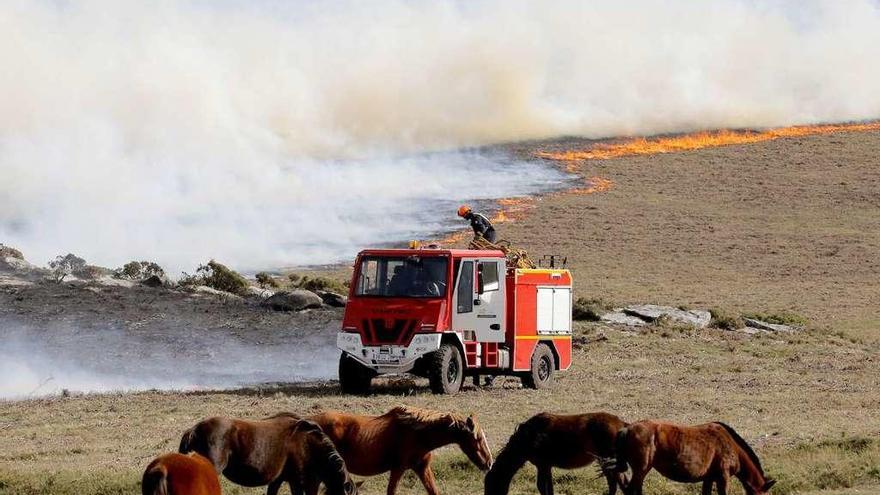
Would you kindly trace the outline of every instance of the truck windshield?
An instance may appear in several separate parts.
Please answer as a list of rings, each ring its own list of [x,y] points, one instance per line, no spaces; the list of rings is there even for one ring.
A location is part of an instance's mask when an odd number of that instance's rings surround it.
[[[359,274],[356,290],[357,296],[404,297],[440,297],[446,295],[448,258],[444,257],[425,257],[417,256],[395,257],[376,257],[366,256],[361,259]]]

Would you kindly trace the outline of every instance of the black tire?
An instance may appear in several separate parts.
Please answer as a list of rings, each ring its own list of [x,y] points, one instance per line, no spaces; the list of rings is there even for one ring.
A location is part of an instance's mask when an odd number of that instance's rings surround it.
[[[555,368],[555,360],[552,352],[549,346],[543,343],[539,343],[532,354],[530,371],[522,377],[523,385],[529,388],[536,389],[548,388],[552,384]]]
[[[428,376],[432,392],[436,394],[454,394],[458,392],[463,382],[464,374],[463,358],[457,347],[449,343],[445,343],[429,357]]]
[[[362,395],[369,393],[373,376],[375,376],[375,372],[359,363],[359,362],[346,353],[344,353],[340,356],[339,367],[339,382],[343,393]]]

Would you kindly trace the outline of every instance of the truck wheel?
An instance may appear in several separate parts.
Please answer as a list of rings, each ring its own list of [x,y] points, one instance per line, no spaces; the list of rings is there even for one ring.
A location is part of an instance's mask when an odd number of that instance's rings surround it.
[[[375,374],[372,370],[364,366],[347,354],[343,353],[340,358],[339,365],[339,380],[341,389],[345,393],[362,395],[368,393],[370,389],[372,379]]]
[[[531,367],[529,372],[521,378],[524,386],[535,389],[547,388],[552,382],[555,365],[553,353],[549,347],[545,343],[541,343],[536,346],[531,359]]]
[[[454,394],[458,392],[463,381],[464,371],[462,356],[457,347],[449,343],[441,344],[439,349],[432,354],[429,363],[428,376],[432,392],[436,394]]]

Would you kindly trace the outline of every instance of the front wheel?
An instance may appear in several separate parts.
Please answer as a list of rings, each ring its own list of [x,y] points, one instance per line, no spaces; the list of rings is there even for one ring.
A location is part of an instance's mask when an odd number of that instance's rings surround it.
[[[522,377],[522,381],[525,386],[530,388],[537,389],[546,388],[552,383],[555,364],[553,354],[548,345],[541,343],[536,346],[531,359],[531,367],[529,372]]]
[[[454,394],[458,392],[462,384],[464,375],[464,369],[462,356],[457,347],[449,343],[441,344],[439,349],[432,354],[428,367],[428,376],[432,392],[436,394]]]
[[[339,367],[339,380],[341,389],[345,393],[363,395],[368,393],[370,389],[372,379],[375,374],[372,370],[363,365],[346,353],[344,353],[340,356]]]

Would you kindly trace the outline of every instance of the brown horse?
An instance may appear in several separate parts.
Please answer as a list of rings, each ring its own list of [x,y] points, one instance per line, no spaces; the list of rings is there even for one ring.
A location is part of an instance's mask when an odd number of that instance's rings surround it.
[[[319,424],[336,445],[352,473],[365,476],[371,476],[391,471],[386,494],[393,495],[402,476],[408,468],[415,472],[430,495],[439,494],[430,464],[432,451],[444,445],[456,444],[479,469],[484,470],[491,468],[492,456],[484,433],[472,415],[466,418],[455,414],[403,407],[397,407],[380,416],[362,416],[329,411],[309,418]]]
[[[219,417],[209,418],[197,424],[183,435],[179,449],[181,453],[195,451],[209,459],[218,473],[222,473],[233,482],[246,486],[259,486],[268,485],[267,495],[276,495],[282,483],[287,482],[293,495],[313,495],[318,493],[319,485],[323,482],[329,495],[357,495],[357,487],[352,481],[344,462],[331,441],[316,423],[303,420],[288,414],[281,414],[260,420],[252,421]]]
[[[586,466],[598,460],[608,483],[608,494],[612,495],[616,493],[618,485],[625,486],[625,477],[614,470],[616,435],[627,424],[615,415],[599,412],[590,414],[570,415],[561,415],[542,413],[534,416],[518,426],[506,445],[499,454],[492,468],[487,474],[484,481],[484,495],[506,495],[509,491],[511,481],[516,472],[528,461],[537,467],[537,487],[540,495],[553,495],[552,468],[572,469]]]
[[[185,455],[177,453],[169,453],[160,456],[153,460],[146,468],[142,478],[142,495],[221,495],[221,491],[218,476],[212,463],[204,457],[196,453]]]
[[[725,495],[730,476],[735,476],[739,479],[748,495],[764,495],[776,482],[766,476],[757,456],[751,448],[730,426],[719,422],[693,426],[684,426],[662,422],[646,420],[629,425],[619,433],[617,444],[618,468],[625,471],[627,464],[632,468],[632,478],[626,491],[630,495],[641,495],[643,481],[648,472],[653,468],[666,477],[675,481],[689,483],[703,482],[702,495],[711,495],[713,482],[719,495]]]

